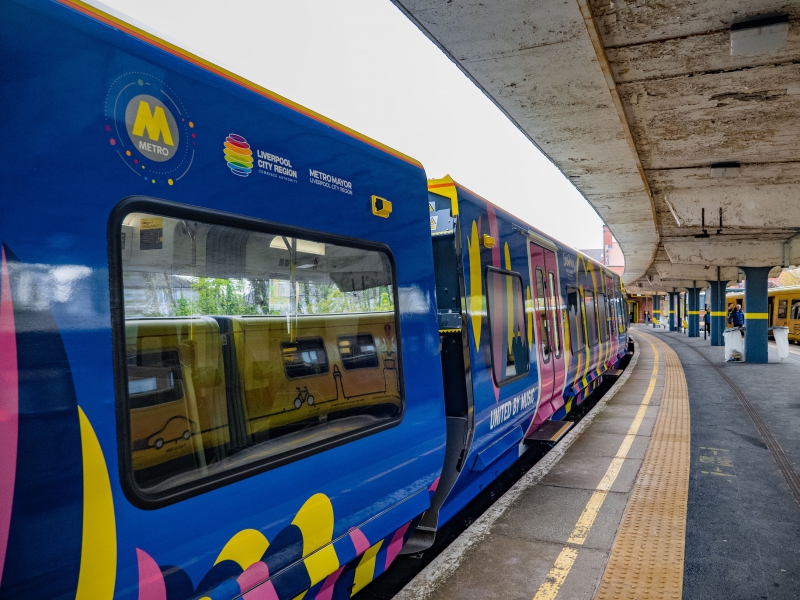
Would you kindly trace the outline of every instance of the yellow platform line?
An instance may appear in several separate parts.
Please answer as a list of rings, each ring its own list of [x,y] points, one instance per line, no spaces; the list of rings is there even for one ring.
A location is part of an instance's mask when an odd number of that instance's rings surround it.
[[[648,451],[634,487],[594,600],[630,600],[681,599],[682,593],[687,506],[690,465],[690,417],[687,385],[683,370],[676,354],[671,348],[659,341],[666,362],[664,394]],[[636,332],[651,344],[652,336]]]
[[[655,388],[658,375],[659,353],[655,346],[650,342],[654,355],[654,363],[648,387],[634,419],[624,439],[604,476],[593,493],[575,525],[567,543],[573,546],[564,546],[533,600],[552,600],[556,598],[578,555],[578,550],[575,546],[583,545],[608,493],[613,485],[629,452],[644,418]]]

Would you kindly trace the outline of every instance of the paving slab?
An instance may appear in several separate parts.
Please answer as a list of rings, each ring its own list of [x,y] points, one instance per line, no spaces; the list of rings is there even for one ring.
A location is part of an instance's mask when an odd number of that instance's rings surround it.
[[[587,454],[596,456],[615,457],[622,443],[625,438],[625,434],[617,434],[597,432],[590,429],[582,435],[580,439],[575,442],[571,448],[572,453],[579,455]],[[634,441],[628,454],[628,458],[635,459],[643,459],[649,446],[649,436],[636,436]]]
[[[592,425],[592,430],[602,433],[608,433],[627,434],[632,422],[632,417],[618,416],[600,414]],[[649,436],[655,423],[655,417],[647,417],[643,419],[637,435]]]
[[[594,456],[569,452],[559,462],[542,480],[542,485],[547,485],[588,490],[596,490],[611,463],[611,458],[606,456]],[[628,493],[631,489],[642,464],[642,459],[626,458],[623,462],[619,474],[611,487],[611,491]]]
[[[594,490],[583,490],[544,485],[538,485],[528,494],[521,498],[513,511],[509,511],[496,522],[494,533],[511,537],[557,543],[561,543],[568,538]],[[622,514],[628,501],[626,493],[612,493],[607,495],[583,547],[608,551],[612,546]],[[537,514],[548,515],[548,519],[531,519],[531,515]]]

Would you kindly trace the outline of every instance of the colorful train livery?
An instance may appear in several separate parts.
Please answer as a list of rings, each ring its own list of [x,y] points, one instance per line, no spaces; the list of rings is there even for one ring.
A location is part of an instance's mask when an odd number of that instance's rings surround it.
[[[181,599],[348,599],[386,570],[400,553],[428,548],[440,528],[538,439],[553,439],[571,413],[627,354],[627,327],[620,277],[446,178],[429,180],[417,161],[211,64],[79,0],[8,0],[1,4],[4,98],[0,256],[0,598]]]

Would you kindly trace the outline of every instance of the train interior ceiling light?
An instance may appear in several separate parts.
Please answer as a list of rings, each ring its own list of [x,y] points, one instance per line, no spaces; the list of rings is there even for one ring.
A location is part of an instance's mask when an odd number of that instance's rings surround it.
[[[786,43],[789,27],[788,15],[772,15],[764,16],[733,24],[731,28],[730,55],[733,56],[777,51]]]

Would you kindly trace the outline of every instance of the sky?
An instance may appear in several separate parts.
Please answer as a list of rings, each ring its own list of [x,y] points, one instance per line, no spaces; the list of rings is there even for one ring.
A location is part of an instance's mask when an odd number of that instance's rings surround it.
[[[90,2],[111,8],[113,13],[199,56],[421,161],[430,179],[449,175],[466,187],[566,244],[579,248],[602,247],[602,221],[572,184],[429,39],[388,0],[122,0]]]

